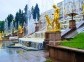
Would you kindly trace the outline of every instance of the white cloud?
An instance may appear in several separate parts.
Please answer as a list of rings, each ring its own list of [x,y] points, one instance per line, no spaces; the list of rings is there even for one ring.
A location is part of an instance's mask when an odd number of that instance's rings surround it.
[[[4,20],[6,18],[8,14],[12,14],[15,15],[15,14],[20,8],[23,9],[24,9],[25,5],[27,4],[27,0],[6,0],[8,1],[4,0],[0,0],[0,20]]]
[[[45,12],[47,10],[51,9],[53,4],[58,4],[56,3],[60,2],[64,0],[30,0],[29,2],[30,8],[33,4],[34,5],[34,7],[37,2],[41,10],[41,12]]]
[[[0,0],[0,20],[4,20],[7,16],[7,15],[11,13],[11,14],[15,15],[16,12],[20,9],[24,9],[25,5],[28,4],[30,5],[28,6],[36,5],[34,4],[38,3],[42,13],[43,12],[46,10],[50,10],[48,9],[52,8],[53,0]],[[56,0],[56,4],[57,3],[61,1],[63,0]]]

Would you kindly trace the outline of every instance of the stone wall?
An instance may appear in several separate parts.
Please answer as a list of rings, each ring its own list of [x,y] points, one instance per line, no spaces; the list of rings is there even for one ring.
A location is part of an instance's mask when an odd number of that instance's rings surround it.
[[[56,60],[56,61],[63,62],[84,62],[84,50],[77,49],[73,48],[61,47],[57,47],[49,46],[49,57]]]

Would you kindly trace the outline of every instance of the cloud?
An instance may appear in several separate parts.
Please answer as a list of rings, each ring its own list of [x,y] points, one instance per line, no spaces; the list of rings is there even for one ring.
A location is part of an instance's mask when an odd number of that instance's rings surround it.
[[[7,16],[9,14],[13,14],[14,16],[16,12],[20,9],[24,9],[25,5],[29,3],[26,2],[29,0],[6,0],[8,1],[4,0],[0,0],[0,20],[4,20]]]
[[[9,14],[13,14],[14,16],[16,12],[20,9],[22,9],[23,10],[26,4],[28,4],[30,8],[33,4],[34,7],[37,2],[41,10],[39,11],[44,12],[45,12],[45,11],[50,9],[51,7],[52,9],[53,0],[0,0],[0,20],[4,20],[7,16]],[[56,3],[62,0],[56,0],[57,2]]]

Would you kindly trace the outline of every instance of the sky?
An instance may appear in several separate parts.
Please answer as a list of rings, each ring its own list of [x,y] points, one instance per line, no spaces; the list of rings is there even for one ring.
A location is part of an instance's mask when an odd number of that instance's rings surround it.
[[[56,3],[60,2],[64,0],[0,0],[0,20],[5,20],[8,15],[9,14],[13,14],[15,17],[16,12],[20,9],[24,10],[25,5],[28,4],[30,10],[31,6],[35,6],[36,3],[38,3],[40,10],[41,13],[46,11],[47,10],[52,9],[52,5],[54,4],[58,4]]]

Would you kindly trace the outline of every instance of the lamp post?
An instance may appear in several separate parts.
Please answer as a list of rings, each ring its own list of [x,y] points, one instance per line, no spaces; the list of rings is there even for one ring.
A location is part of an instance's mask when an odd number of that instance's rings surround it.
[[[76,21],[73,19],[75,15],[76,17],[77,13],[74,12],[75,7],[74,2],[75,1],[71,2],[72,4],[72,12],[68,14],[67,15],[71,17],[71,20],[69,22],[69,28],[72,29],[76,29]]]
[[[83,2],[82,9],[83,19],[84,21],[84,4]]]

